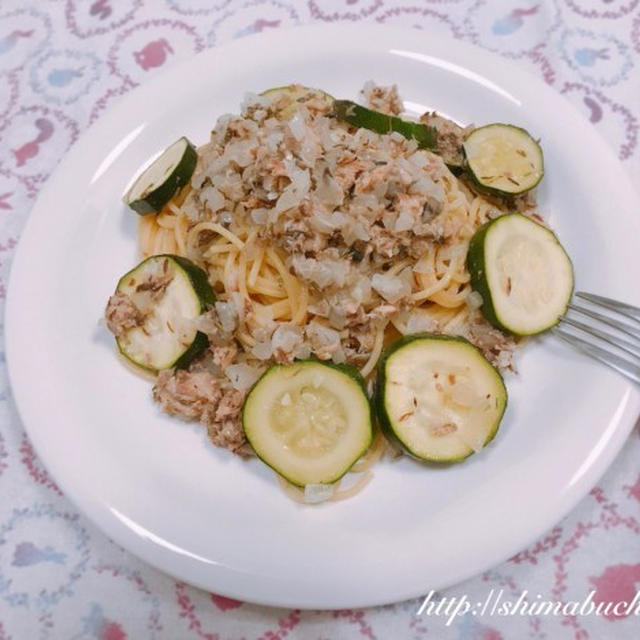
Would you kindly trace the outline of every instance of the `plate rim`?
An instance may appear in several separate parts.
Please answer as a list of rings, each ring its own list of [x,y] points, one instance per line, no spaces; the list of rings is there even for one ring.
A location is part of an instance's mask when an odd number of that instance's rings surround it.
[[[24,271],[26,238],[38,223],[33,213],[39,208],[83,147],[101,130],[118,111],[176,77],[192,65],[195,58],[221,58],[236,49],[245,49],[253,44],[299,38],[302,32],[313,34],[321,33],[325,39],[332,30],[336,36],[352,35],[363,41],[367,32],[381,33],[381,40],[404,37],[414,33],[409,29],[367,23],[354,25],[311,25],[290,27],[273,32],[253,35],[206,50],[161,72],[155,77],[122,96],[103,113],[101,117],[84,131],[43,185],[33,206],[12,260],[5,310],[5,329],[7,368],[13,397],[21,422],[39,457],[48,470],[54,467],[44,454],[44,440],[33,434],[37,431],[29,426],[27,393],[21,380],[24,376],[18,372],[20,356],[11,338],[17,331],[19,316],[18,291],[14,274]],[[176,553],[184,553],[149,537],[150,532],[136,531],[132,525],[112,515],[106,519],[105,505],[87,502],[83,491],[68,485],[62,474],[51,473],[68,500],[106,535],[153,567],[205,590],[212,590],[211,585],[191,573],[188,565],[176,564]],[[498,557],[479,564],[470,572],[461,572],[446,583],[434,586],[440,588],[456,584],[502,562],[530,544],[573,509],[605,472],[619,452],[635,424],[640,408],[640,402],[637,395],[619,418],[618,425],[607,445],[582,479],[554,503],[556,508],[547,512],[546,523],[532,531],[527,540],[513,544]],[[216,593],[263,605],[285,607],[336,609],[380,605],[421,596],[427,589],[416,592],[415,588],[376,599],[369,597],[363,600],[354,595],[351,601],[322,603],[286,600],[278,597],[258,597],[221,586],[214,589]],[[561,94],[515,63],[470,43],[438,34],[431,34],[431,40],[449,43],[496,64],[498,68],[509,68],[528,78],[537,86],[561,99],[574,117],[586,123],[586,118]],[[619,162],[606,142],[593,127],[593,135],[608,152],[606,161],[613,159],[619,167]],[[637,205],[640,201],[626,171],[621,178],[626,183]],[[193,557],[190,561],[198,563],[205,559]]]

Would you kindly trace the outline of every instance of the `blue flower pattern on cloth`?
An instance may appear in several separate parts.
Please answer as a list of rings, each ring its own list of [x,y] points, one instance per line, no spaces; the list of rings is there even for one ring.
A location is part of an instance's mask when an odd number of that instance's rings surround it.
[[[11,565],[18,567],[31,566],[43,562],[51,562],[62,565],[65,565],[66,554],[57,552],[51,547],[47,546],[42,549],[30,542],[23,542],[18,544],[15,548]]]
[[[515,8],[504,17],[496,20],[492,26],[492,32],[497,35],[510,35],[522,27],[526,18],[526,17],[534,15],[538,13],[540,5],[535,5],[526,9]]]
[[[0,6],[0,72],[9,71],[20,68],[34,56],[49,44],[52,32],[52,24],[49,15],[44,11],[40,10],[41,3],[34,3],[30,6],[24,7],[23,3],[13,2],[3,2]],[[7,11],[12,5],[14,10]]]
[[[574,58],[578,64],[585,66],[592,66],[600,59],[606,60],[609,59],[608,48],[599,49],[583,48],[581,49],[577,49],[574,53]]]
[[[59,511],[50,504],[36,504],[30,507],[15,510],[0,527],[0,600],[14,606],[45,610],[73,592],[72,586],[86,570],[89,557],[88,535],[85,529],[80,525],[76,514]]]
[[[102,607],[97,603],[92,603],[89,614],[82,620],[83,626],[82,630],[78,635],[74,635],[70,640],[81,640],[85,638],[94,638],[97,640],[123,640],[127,637],[121,626],[118,622],[107,619],[104,615]]]
[[[84,68],[77,69],[69,68],[60,69],[56,68],[47,75],[47,80],[52,86],[63,87],[67,85],[75,78],[82,77]]]
[[[32,66],[30,76],[30,84],[33,91],[41,96],[46,102],[59,105],[64,104],[71,104],[90,91],[93,84],[99,82],[102,63],[98,57],[91,53],[66,49],[49,51],[37,59],[37,63]]]
[[[267,28],[277,28],[280,24],[280,20],[271,20],[257,19],[256,21],[246,27],[242,28],[235,32],[234,37],[242,37],[248,35],[261,32]]]
[[[0,339],[11,259],[33,201],[63,155],[89,125],[130,89],[204,48],[256,33],[314,22],[372,22],[420,29],[468,41],[512,60],[562,92],[606,138],[633,177],[640,177],[639,120],[640,0],[245,0],[1,0],[0,5]],[[11,398],[2,343],[0,346],[0,640],[83,640],[263,638],[269,640],[308,638],[411,638],[415,640],[558,638],[637,640],[637,620],[557,617],[475,619],[468,615],[446,628],[441,619],[417,619],[418,600],[363,611],[319,612],[274,610],[203,592],[164,576],[126,553],[98,532],[68,503],[38,459],[22,429]],[[617,595],[637,587],[640,516],[640,436],[633,434],[611,471],[573,513],[528,548],[504,564],[442,594],[468,594],[473,601],[485,599],[488,589],[503,589],[515,599],[523,589],[568,599],[580,598],[595,585]]]
[[[0,39],[0,54],[6,53],[12,49],[16,44],[20,38],[30,38],[34,32],[31,30],[19,30],[17,29]]]
[[[612,86],[624,80],[633,67],[633,63],[629,46],[619,39],[607,33],[598,34],[582,29],[566,30],[562,35],[560,43],[562,55],[567,64],[579,74],[582,80],[596,86]]]

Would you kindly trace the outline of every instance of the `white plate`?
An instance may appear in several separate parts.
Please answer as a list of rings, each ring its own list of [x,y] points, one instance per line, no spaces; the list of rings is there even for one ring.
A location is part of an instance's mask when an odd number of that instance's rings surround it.
[[[520,124],[542,139],[548,171],[541,188],[542,210],[574,259],[577,287],[640,303],[637,277],[640,272],[640,206],[621,166],[590,125],[556,93],[508,62],[463,43],[416,32],[360,25],[309,27],[248,38],[202,54],[141,87],[122,100],[78,141],[41,194],[15,256],[7,310],[8,358],[13,391],[25,426],[38,452],[67,495],[112,539],[153,565],[185,581],[228,596],[275,605],[327,608],[370,605],[408,598],[465,579],[511,556],[557,522],[597,481],[624,442],[640,409],[640,393],[622,378],[568,350],[548,336],[529,343],[519,361],[520,375],[508,378],[509,408],[496,441],[462,465],[433,470],[407,460],[381,463],[370,486],[353,500],[313,507],[296,505],[282,494],[271,471],[257,460],[247,462],[209,445],[203,430],[162,416],[150,399],[150,384],[129,373],[115,356],[111,338],[98,322],[118,277],[136,262],[135,217],[119,200],[126,182],[150,156],[184,134],[202,144],[218,114],[237,110],[244,93],[296,81],[323,88],[337,96],[354,97],[366,79],[398,84],[405,99],[416,109],[436,108],[462,122],[506,121]]]

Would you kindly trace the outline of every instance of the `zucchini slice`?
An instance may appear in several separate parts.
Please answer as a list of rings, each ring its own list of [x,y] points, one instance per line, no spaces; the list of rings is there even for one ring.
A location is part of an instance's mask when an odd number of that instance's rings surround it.
[[[512,334],[523,336],[537,334],[555,325],[566,310],[572,294],[574,281],[572,264],[567,254],[552,231],[522,214],[515,213],[501,216],[480,227],[471,239],[467,256],[467,268],[470,274],[472,288],[483,296],[482,312],[486,319],[496,327]]]
[[[501,376],[476,347],[463,338],[425,333],[405,337],[393,344],[383,355],[379,364],[376,391],[376,406],[383,431],[408,454],[423,461],[449,463],[461,461],[484,447],[495,437],[507,403],[507,392]]]
[[[288,85],[289,86],[276,87],[263,91],[260,95],[268,98],[278,118],[282,120],[289,120],[295,113],[300,103],[309,103],[310,106],[323,110],[329,111],[333,103],[334,99],[331,95],[319,89],[314,89],[298,84]]]
[[[269,466],[294,485],[330,484],[341,478],[369,447],[372,441],[372,412],[362,379],[354,368],[312,360],[306,360],[287,365],[276,365],[267,370],[250,391],[245,401],[242,416],[244,433],[257,455]]]
[[[405,121],[400,118],[375,111],[348,100],[334,100],[333,115],[338,119],[359,128],[365,128],[380,134],[388,134],[396,131],[406,138],[416,140],[420,147],[432,150],[436,148],[437,135],[434,127],[415,122]]]
[[[181,137],[167,149],[140,173],[124,196],[124,202],[138,214],[143,215],[159,212],[177,192],[188,183],[195,169],[198,156],[195,148],[186,137]]]
[[[454,121],[441,115],[434,111],[425,113],[420,118],[420,122],[426,126],[433,127],[436,131],[437,146],[433,151],[437,154],[440,155],[454,175],[459,176],[464,170],[464,154],[462,146],[465,136],[465,129]]]
[[[467,170],[479,190],[495,195],[510,196],[524,193],[534,188],[544,176],[544,163],[542,149],[526,130],[512,125],[497,123],[477,128],[468,135],[463,144]]]
[[[173,367],[183,368],[209,345],[207,337],[196,329],[194,321],[216,299],[205,272],[190,261],[182,257],[168,254],[149,257],[121,278],[107,308],[107,322],[114,319],[117,308],[113,305],[118,303],[126,305],[128,315],[127,320],[116,332],[116,341],[121,354],[137,366],[154,372]]]

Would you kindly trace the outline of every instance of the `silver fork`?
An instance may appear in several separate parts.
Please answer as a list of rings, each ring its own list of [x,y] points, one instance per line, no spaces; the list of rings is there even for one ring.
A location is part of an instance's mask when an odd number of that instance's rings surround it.
[[[602,296],[583,292],[576,292],[575,297],[585,301],[586,305],[571,303],[567,315],[561,317],[558,325],[552,329],[553,333],[586,354],[616,370],[635,382],[640,384],[640,308]],[[589,324],[575,319],[576,315],[591,319]],[[584,339],[583,334],[588,334],[592,338]]]

